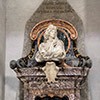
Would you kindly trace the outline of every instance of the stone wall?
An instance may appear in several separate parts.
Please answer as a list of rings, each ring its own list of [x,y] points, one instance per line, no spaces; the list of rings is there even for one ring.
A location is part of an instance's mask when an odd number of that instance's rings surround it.
[[[5,62],[5,0],[0,0],[0,100],[1,100],[5,99],[3,98],[4,96],[4,76]]]
[[[91,58],[93,62],[93,68],[91,70],[89,77],[89,85],[91,93],[91,100],[99,100],[100,98],[100,77],[99,79],[100,74],[99,69],[100,71],[100,66],[99,68],[100,62],[100,10],[99,12],[100,6],[100,0],[86,0],[85,6],[87,7],[85,7],[86,15],[85,13],[86,17],[86,33],[85,38],[86,50],[88,54]]]

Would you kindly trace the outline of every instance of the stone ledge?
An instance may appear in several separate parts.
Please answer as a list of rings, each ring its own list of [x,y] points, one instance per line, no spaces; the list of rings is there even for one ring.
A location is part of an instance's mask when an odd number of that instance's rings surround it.
[[[59,71],[57,75],[57,77],[69,77],[80,76],[84,76],[84,77],[88,75],[89,69],[90,68],[84,67],[86,68],[78,67],[69,67],[65,69],[64,69],[60,67]],[[18,77],[45,77],[46,76],[42,69],[43,68],[35,67],[33,68],[15,68],[14,70],[16,73]]]

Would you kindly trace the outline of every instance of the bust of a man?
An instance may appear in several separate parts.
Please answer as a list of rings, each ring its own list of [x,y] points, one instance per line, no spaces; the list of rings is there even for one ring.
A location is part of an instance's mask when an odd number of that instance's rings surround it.
[[[64,44],[59,38],[58,40],[57,33],[57,27],[51,24],[52,25],[49,25],[44,34],[44,40],[39,46],[38,52],[36,54],[35,58],[37,62],[48,61],[59,61],[60,59],[64,59],[66,55],[65,48],[64,49]]]

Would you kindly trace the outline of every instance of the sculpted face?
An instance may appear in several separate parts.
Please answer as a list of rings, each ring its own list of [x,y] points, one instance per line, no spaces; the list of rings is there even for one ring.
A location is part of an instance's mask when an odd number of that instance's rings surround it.
[[[48,25],[50,26],[46,29],[46,31],[44,35],[44,39],[48,40],[49,39],[55,39],[56,36],[57,38],[57,27],[51,24],[52,25]]]
[[[51,38],[55,39],[56,36],[57,38],[57,30],[51,30],[49,34]]]

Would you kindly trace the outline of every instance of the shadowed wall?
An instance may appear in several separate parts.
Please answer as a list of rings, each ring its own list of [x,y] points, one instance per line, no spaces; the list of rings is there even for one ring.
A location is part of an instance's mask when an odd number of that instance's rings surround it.
[[[4,95],[4,76],[5,72],[4,74],[5,70],[4,72],[5,68],[5,41],[6,43],[5,39],[6,41],[5,36],[5,24],[6,26],[5,21],[5,0],[0,0],[0,100],[3,100],[4,98],[3,99]]]

